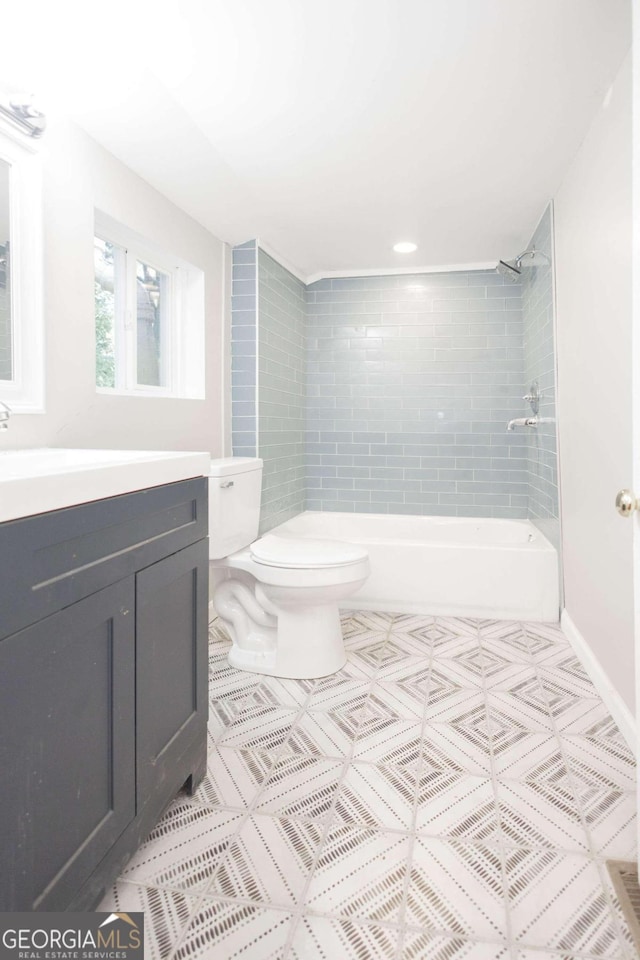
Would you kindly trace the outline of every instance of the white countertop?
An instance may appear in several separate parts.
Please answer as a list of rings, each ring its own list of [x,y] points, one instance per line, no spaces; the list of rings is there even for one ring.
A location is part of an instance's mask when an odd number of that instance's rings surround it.
[[[9,450],[0,452],[0,522],[15,519],[178,481],[209,474],[211,454],[202,452],[132,451],[124,450],[43,448],[39,449]]]

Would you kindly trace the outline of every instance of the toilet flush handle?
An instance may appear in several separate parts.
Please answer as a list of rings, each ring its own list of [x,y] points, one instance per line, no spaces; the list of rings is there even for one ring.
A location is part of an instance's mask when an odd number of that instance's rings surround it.
[[[220,484],[221,489],[226,489],[234,486],[234,482],[235,481],[231,480],[227,481]]]

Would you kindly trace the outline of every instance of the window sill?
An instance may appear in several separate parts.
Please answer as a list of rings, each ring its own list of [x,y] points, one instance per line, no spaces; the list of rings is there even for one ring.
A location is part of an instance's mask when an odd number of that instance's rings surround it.
[[[160,390],[147,390],[142,389],[130,390],[115,388],[96,387],[96,393],[100,395],[109,396],[116,396],[134,398],[176,400],[204,400],[205,396],[187,396]]]

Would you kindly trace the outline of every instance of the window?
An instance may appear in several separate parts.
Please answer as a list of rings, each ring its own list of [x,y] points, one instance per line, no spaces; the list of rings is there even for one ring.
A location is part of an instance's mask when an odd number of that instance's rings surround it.
[[[202,271],[162,252],[130,231],[101,215],[97,215],[94,241],[96,360],[96,385],[98,390],[133,394],[195,398],[204,397],[204,283]]]
[[[41,413],[44,408],[44,339],[41,303],[42,284],[41,181],[40,161],[35,144],[26,137],[9,128],[0,119],[0,398],[18,413]]]

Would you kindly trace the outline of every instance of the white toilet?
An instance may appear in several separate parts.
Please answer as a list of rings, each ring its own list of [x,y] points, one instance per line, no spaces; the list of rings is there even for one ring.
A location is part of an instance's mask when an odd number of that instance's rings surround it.
[[[217,583],[213,597],[214,607],[233,640],[228,662],[243,670],[286,678],[308,679],[330,675],[345,665],[346,658],[339,616],[339,602],[356,591],[369,575],[368,551],[354,544],[327,540],[315,540],[269,534],[256,541],[259,523],[262,474],[262,459],[234,457],[212,461],[209,482],[209,555]]]

